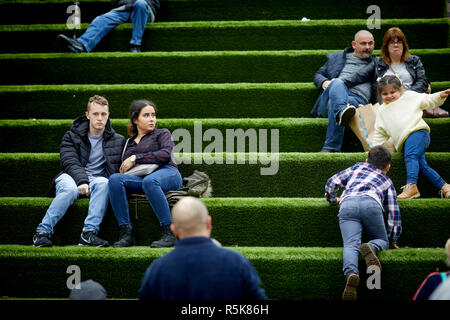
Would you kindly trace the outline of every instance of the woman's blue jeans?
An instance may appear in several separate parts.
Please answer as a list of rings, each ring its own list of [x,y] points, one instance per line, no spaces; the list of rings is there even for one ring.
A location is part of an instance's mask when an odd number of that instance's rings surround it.
[[[442,178],[435,170],[430,167],[425,159],[425,151],[428,147],[430,143],[430,137],[429,133],[425,128],[411,133],[404,143],[403,149],[405,166],[406,166],[407,178],[407,184],[417,184],[419,172],[438,189],[440,190],[446,182]]]
[[[127,195],[127,192],[137,193],[144,192],[148,199],[153,210],[157,216],[161,225],[170,225],[172,222],[169,205],[164,193],[173,190],[179,190],[182,186],[182,178],[177,168],[169,165],[165,165],[154,172],[144,177],[139,177],[131,175],[117,173],[110,176],[109,181],[110,202],[119,226],[126,225],[131,225]]]
[[[346,198],[341,202],[338,217],[344,247],[343,252],[343,272],[345,276],[350,272],[354,273],[359,275],[358,265],[359,257],[359,249],[361,242],[361,236],[363,227],[371,241],[367,242],[379,251],[389,249],[389,243],[381,205],[375,199],[370,196],[365,195],[363,196],[353,196]]]
[[[145,0],[137,0],[132,10],[125,11],[121,11],[114,9],[106,13],[95,18],[82,36],[77,39],[78,41],[82,43],[88,52],[92,51],[97,44],[115,27],[120,24],[126,23],[131,21],[133,25],[133,29],[130,44],[137,45],[141,45],[142,39],[145,29],[146,23],[155,19],[153,13]]]

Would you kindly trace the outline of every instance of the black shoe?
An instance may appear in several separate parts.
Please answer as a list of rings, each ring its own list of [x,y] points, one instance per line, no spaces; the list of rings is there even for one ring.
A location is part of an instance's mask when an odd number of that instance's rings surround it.
[[[152,248],[167,248],[174,247],[175,243],[176,243],[177,239],[170,229],[170,225],[166,225],[168,226],[162,226],[163,235],[160,239],[160,240],[152,242],[150,246]]]
[[[121,225],[123,226],[119,226],[119,240],[113,244],[113,247],[119,248],[120,247],[127,247],[135,245],[135,238],[133,230],[131,225]]]
[[[342,294],[342,300],[356,300],[357,298],[357,288],[359,284],[359,277],[357,274],[353,273],[349,273],[346,277],[346,284],[344,290]]]
[[[78,246],[84,246],[103,247],[108,247],[109,245],[108,241],[99,238],[94,231],[86,231],[81,234]]]
[[[136,53],[137,52],[141,52],[141,46],[139,45],[131,45],[130,48],[130,50],[128,51]]]
[[[356,109],[355,106],[348,104],[347,107],[342,110],[339,114],[339,119],[338,124],[341,126],[347,126],[355,114],[356,113]]]
[[[33,246],[38,247],[52,247],[52,243],[50,239],[50,235],[46,233],[36,233],[33,237]]]
[[[87,51],[82,43],[81,43],[75,39],[68,37],[62,34],[59,34],[57,37],[58,40],[64,44],[67,45],[70,50],[75,53],[86,52],[88,52]]]
[[[329,149],[321,148],[323,149],[319,152],[322,153],[339,153],[340,151]]]

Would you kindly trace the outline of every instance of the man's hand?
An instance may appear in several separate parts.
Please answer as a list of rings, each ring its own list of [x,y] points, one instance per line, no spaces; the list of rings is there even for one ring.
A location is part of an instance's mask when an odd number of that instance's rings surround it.
[[[136,157],[137,156],[133,155],[131,156],[122,162],[121,167],[120,166],[119,172],[123,174],[127,172],[129,170],[135,165]]]
[[[396,244],[390,243],[389,245],[389,249],[399,249],[399,248]]]
[[[322,85],[322,89],[324,90],[329,86],[332,81],[333,80],[327,80],[323,82]]]
[[[429,83],[427,90],[426,89],[426,93],[430,94],[431,92],[431,87]]]
[[[77,187],[79,195],[86,195],[88,198],[90,195],[90,193],[88,184],[82,184]]]

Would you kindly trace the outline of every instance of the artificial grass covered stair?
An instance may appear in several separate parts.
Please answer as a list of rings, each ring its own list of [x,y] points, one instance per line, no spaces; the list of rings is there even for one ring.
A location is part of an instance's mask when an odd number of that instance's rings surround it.
[[[66,286],[68,265],[76,265],[80,268],[83,279],[95,279],[104,285],[110,298],[137,298],[141,280],[146,269],[154,259],[168,252],[168,249],[153,249],[146,247],[139,247],[118,249],[114,248],[98,248],[60,247],[35,249],[29,246],[0,245],[0,273],[9,275],[2,283],[0,295],[22,296],[25,291],[28,297],[68,297],[69,291]],[[267,294],[271,299],[332,300],[340,299],[343,284],[341,272],[342,262],[342,248],[299,247],[295,248],[277,247],[266,248],[256,247],[229,248],[245,255],[258,271]],[[358,298],[365,300],[388,300],[411,299],[424,277],[437,267],[444,268],[445,255],[441,249],[428,249],[411,248],[381,252],[380,256],[383,266],[381,287],[387,290],[369,290],[363,285],[359,287]],[[369,275],[362,273],[360,282],[364,283]],[[364,263],[361,259],[360,266],[362,271]],[[396,288],[388,291],[387,288]]]
[[[230,198],[215,197],[210,199],[202,199],[208,208],[213,220],[213,229],[212,236],[225,246],[284,247],[342,247],[342,240],[337,217],[338,207],[332,207],[322,198]],[[443,199],[419,199],[413,202],[404,200],[399,202],[403,223],[403,232],[398,244],[402,247],[439,247],[448,239],[447,231],[450,224],[450,202]],[[0,243],[31,245],[32,236],[51,202],[52,198],[0,198],[0,222],[3,226],[3,231],[0,235]],[[55,228],[55,233],[52,239],[55,245],[77,245],[88,207],[88,199],[78,199]],[[148,203],[136,203],[130,199],[130,217],[136,233],[137,245],[148,246],[153,241],[159,239],[161,233],[157,219]],[[118,240],[118,227],[112,210],[109,208],[101,225],[100,237],[112,243]],[[433,235],[429,236],[432,229]]]
[[[54,40],[57,34],[80,35],[95,17],[111,9],[110,0],[87,0],[81,2],[81,29],[66,30],[66,8],[74,3],[66,0],[0,0],[0,108],[0,275],[0,296],[24,298],[66,298],[69,292],[66,286],[68,265],[79,265],[83,280],[94,279],[107,288],[108,298],[135,299],[144,271],[152,261],[171,249],[149,249],[148,244],[161,236],[158,222],[149,204],[130,201],[130,214],[137,236],[138,248],[76,248],[88,206],[88,199],[77,199],[55,228],[53,248],[32,248],[31,239],[52,199],[46,193],[59,169],[59,143],[74,118],[84,112],[89,97],[99,93],[109,99],[112,124],[116,131],[126,136],[128,109],[132,100],[144,98],[154,101],[158,107],[158,126],[170,128],[180,148],[186,134],[192,138],[175,155],[184,178],[197,169],[210,175],[213,187],[213,198],[203,199],[213,218],[213,237],[230,249],[243,253],[256,268],[269,299],[310,300],[339,300],[343,289],[342,262],[342,240],[337,219],[338,207],[328,205],[323,196],[325,183],[330,176],[368,157],[353,133],[347,129],[342,154],[318,154],[323,142],[328,119],[314,119],[309,113],[319,93],[313,82],[314,73],[324,64],[326,55],[349,46],[356,30],[367,28],[369,6],[375,4],[381,9],[380,29],[371,29],[376,41],[374,55],[379,57],[382,38],[388,27],[398,26],[405,32],[412,53],[421,58],[434,93],[450,86],[448,75],[450,51],[446,0],[431,0],[419,6],[405,0],[355,1],[313,0],[162,0],[156,23],[146,25],[142,53],[127,53],[132,24],[124,24],[112,31],[91,54],[63,53]],[[383,267],[380,290],[369,290],[366,285],[365,263],[360,259],[361,281],[357,297],[364,300],[409,300],[429,272],[445,268],[444,244],[449,236],[450,201],[438,198],[438,190],[420,177],[418,185],[423,199],[399,201],[404,231],[399,240],[400,249],[380,252]],[[449,123],[447,119],[425,119],[431,128],[431,143],[426,155],[428,163],[446,179],[450,180]],[[390,176],[398,192],[407,179],[402,154],[393,152]],[[110,206],[101,225],[100,236],[112,243],[118,238],[117,223]],[[196,144],[195,137],[209,131],[223,137],[223,143],[211,148],[212,141],[205,138]],[[227,150],[227,132],[242,130],[233,147]],[[260,133],[266,131],[267,154],[262,150]],[[240,138],[245,148],[237,149]],[[449,100],[442,107],[448,110]],[[300,21],[304,16],[311,21]]]

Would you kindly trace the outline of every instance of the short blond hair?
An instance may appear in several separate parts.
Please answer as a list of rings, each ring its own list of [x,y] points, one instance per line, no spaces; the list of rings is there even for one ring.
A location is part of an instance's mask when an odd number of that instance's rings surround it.
[[[98,95],[93,95],[95,96],[90,97],[88,102],[87,105],[87,110],[88,112],[92,103],[96,103],[105,106],[107,106],[109,110],[109,104],[106,98],[102,96]]]

